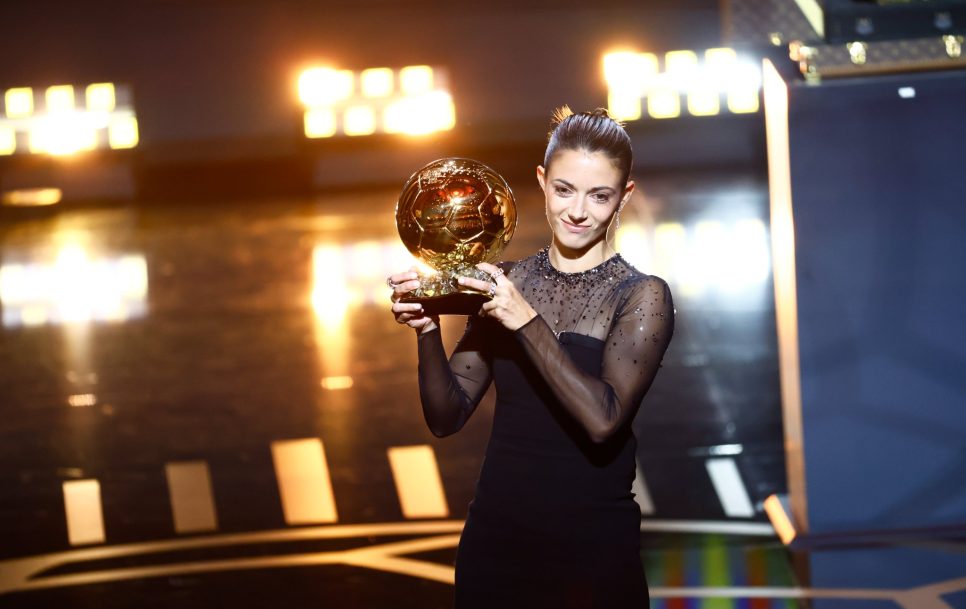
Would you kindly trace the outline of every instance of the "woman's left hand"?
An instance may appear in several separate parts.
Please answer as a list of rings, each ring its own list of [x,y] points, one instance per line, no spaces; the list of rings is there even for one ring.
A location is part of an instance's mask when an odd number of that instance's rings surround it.
[[[459,284],[484,293],[492,293],[492,298],[482,306],[479,315],[495,318],[505,327],[513,332],[534,318],[537,314],[499,267],[488,263],[481,263],[476,266],[493,277],[493,282],[482,281],[468,277],[459,277]]]

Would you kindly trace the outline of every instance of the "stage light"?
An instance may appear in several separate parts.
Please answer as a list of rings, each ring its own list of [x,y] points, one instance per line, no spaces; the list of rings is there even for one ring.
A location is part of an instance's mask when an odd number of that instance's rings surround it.
[[[635,120],[641,117],[641,99],[653,82],[658,70],[657,56],[649,53],[615,52],[604,55],[604,73],[608,88],[608,110],[617,120]]]
[[[384,133],[418,136],[453,129],[456,123],[455,108],[452,97],[445,87],[446,79],[432,67],[417,65],[404,67],[395,72],[392,68],[382,67],[365,69],[357,74],[347,70],[336,70],[329,68],[314,68],[303,73],[299,89],[307,93],[301,97],[305,106],[304,123],[306,138],[327,138],[338,134],[355,137]],[[337,73],[344,84],[341,94],[325,97],[317,94],[321,83],[327,80],[335,83]],[[359,90],[355,91],[344,83],[353,83],[358,78]]]
[[[455,122],[455,107],[449,94],[441,91],[437,91],[415,97],[404,98],[387,106],[384,111],[384,127],[387,133],[401,133],[411,135],[423,135],[437,131],[453,129]]]
[[[343,117],[343,129],[346,135],[354,136],[369,135],[375,132],[376,128],[376,119],[375,114],[372,108],[368,106],[351,106],[345,110]]]
[[[7,117],[12,119],[29,117],[33,113],[34,107],[32,88],[26,87],[8,89],[5,93],[5,112]]]
[[[89,151],[95,149],[97,145],[97,130],[90,124],[89,117],[84,114],[71,111],[67,111],[46,116],[36,121],[31,129],[29,137],[31,152],[41,154],[45,153],[55,156],[67,156],[83,151]]]
[[[696,116],[711,116],[719,113],[720,109],[720,95],[717,89],[706,85],[692,88],[687,94],[687,106],[689,114]]]
[[[404,67],[400,72],[400,87],[403,94],[412,96],[422,94],[433,90],[434,80],[433,70],[430,66],[422,65]]]
[[[680,94],[674,89],[668,86],[661,86],[651,90],[647,97],[647,105],[648,113],[652,118],[661,119],[674,118],[680,116]]]
[[[45,96],[46,104],[46,110],[48,114],[70,112],[74,110],[75,103],[74,94],[74,89],[72,85],[55,85],[47,88]]]
[[[734,69],[732,82],[727,92],[727,103],[729,110],[733,113],[750,113],[757,112],[760,106],[759,93],[761,86],[761,76],[760,69],[755,65],[748,62],[739,62]]]
[[[391,95],[393,88],[393,71],[389,68],[371,68],[362,71],[360,75],[361,88],[363,96],[371,98],[379,98]]]
[[[301,75],[298,83],[299,97],[303,104],[309,108],[329,105],[348,98],[352,95],[354,86],[354,74],[349,70],[339,70],[323,67],[306,69]]]
[[[133,148],[138,144],[137,123],[129,94],[125,87],[119,87],[113,83],[101,82],[84,86],[56,85],[46,87],[42,106],[35,108],[33,104],[33,90],[27,87],[8,89],[5,96],[6,112],[9,118],[0,122],[0,154],[16,154],[25,153],[69,156],[103,147],[120,148]],[[79,105],[74,96],[79,89],[84,91],[84,103]],[[26,141],[26,145],[16,145],[19,137]]]
[[[12,127],[5,125],[0,125],[0,155],[12,155],[16,150],[16,132]]]
[[[133,115],[125,116],[112,117],[108,125],[108,136],[109,144],[112,149],[127,149],[136,147],[139,142],[139,136],[137,120]]]
[[[304,128],[306,136],[310,138],[321,138],[330,137],[336,134],[337,130],[337,124],[335,112],[329,108],[313,108],[306,111],[304,117]]]
[[[608,95],[608,113],[615,119],[621,121],[636,120],[641,117],[642,112],[641,95],[629,94],[612,90]]]
[[[4,192],[1,200],[4,205],[19,207],[32,207],[53,205],[59,203],[62,199],[63,194],[60,188],[33,188],[31,189],[18,189]]]
[[[682,92],[687,90],[692,87],[699,75],[697,57],[693,51],[687,50],[670,51],[665,54],[665,77],[668,81],[666,84],[671,88]]]
[[[96,112],[111,112],[115,109],[116,103],[115,89],[113,83],[95,83],[87,86],[85,95],[86,99],[86,110]]]
[[[664,72],[659,72],[657,58],[654,54],[625,51],[604,54],[604,79],[608,88],[608,109],[614,117],[623,120],[636,120],[642,117],[642,104],[647,108],[646,116],[659,119],[675,118],[682,114],[682,95],[687,99],[687,114],[694,116],[714,116],[722,111],[722,95],[727,97],[727,110],[733,113],[756,112],[759,108],[760,73],[753,63],[740,60],[736,52],[729,48],[712,48],[704,51],[702,61],[693,50],[676,50],[664,54]]]

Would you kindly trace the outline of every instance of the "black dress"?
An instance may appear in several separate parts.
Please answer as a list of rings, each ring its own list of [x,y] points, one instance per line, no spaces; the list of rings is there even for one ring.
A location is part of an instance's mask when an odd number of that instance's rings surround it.
[[[497,398],[492,433],[456,556],[456,607],[638,608],[647,606],[647,590],[640,558],[640,512],[630,489],[635,475],[636,443],[630,423],[654,377],[673,332],[673,306],[667,285],[659,278],[640,273],[618,255],[588,271],[564,274],[551,266],[546,249],[514,265],[507,275],[539,315],[517,331],[509,331],[492,319],[472,318],[448,363],[438,331],[419,336],[419,386],[428,424],[438,436],[458,431],[472,413],[492,379],[496,385]]]

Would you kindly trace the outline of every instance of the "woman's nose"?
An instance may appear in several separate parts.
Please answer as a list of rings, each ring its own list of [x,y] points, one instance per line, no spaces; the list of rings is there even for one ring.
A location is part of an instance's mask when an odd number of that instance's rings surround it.
[[[571,205],[568,210],[568,215],[572,218],[570,219],[581,221],[586,218],[586,209],[582,201],[577,198]]]

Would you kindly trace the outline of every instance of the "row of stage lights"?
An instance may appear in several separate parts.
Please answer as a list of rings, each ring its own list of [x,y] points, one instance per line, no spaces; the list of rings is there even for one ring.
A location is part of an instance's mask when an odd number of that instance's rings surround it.
[[[445,69],[418,64],[401,68],[377,67],[357,71],[316,66],[303,71],[298,80],[298,96],[303,108],[304,135],[309,139],[380,134],[426,135],[455,128],[456,112]],[[657,54],[625,51],[609,53],[603,57],[604,79],[607,85],[609,110],[617,119],[632,121],[647,117],[661,119],[676,118],[686,112],[693,116],[711,116],[722,112],[749,113],[759,110],[760,70],[756,64],[743,60],[730,48],[706,49],[701,60],[693,50],[670,51],[663,56],[663,70]],[[0,155],[23,153],[63,156],[101,148],[124,149],[139,145],[138,124],[128,87],[107,83],[94,83],[81,88],[70,85],[51,86],[42,91],[27,87],[7,88],[3,98],[3,114],[0,118]]]
[[[126,149],[137,147],[139,139],[137,122],[128,88],[110,83],[94,83],[81,88],[70,85],[58,85],[47,87],[42,93],[30,87],[7,88],[3,97],[3,115],[0,119],[0,155],[10,155],[21,152],[62,156],[103,148]]]
[[[644,118],[644,107],[648,118],[669,119],[681,116],[684,108],[691,116],[714,116],[726,110],[732,114],[758,112],[761,83],[760,67],[756,64],[741,58],[731,48],[713,48],[705,51],[702,60],[692,50],[675,50],[663,55],[663,72],[657,54],[626,51],[607,53],[603,61],[604,76],[608,91],[608,108],[611,114],[620,120],[631,121]]]
[[[340,134],[348,136],[365,136],[378,133],[420,135],[453,129],[456,121],[453,99],[448,89],[445,71],[430,66],[416,65],[394,70],[387,67],[370,68],[358,72],[324,67],[309,68],[301,74],[298,85],[299,97],[304,107],[304,132],[308,138],[326,138]]]

